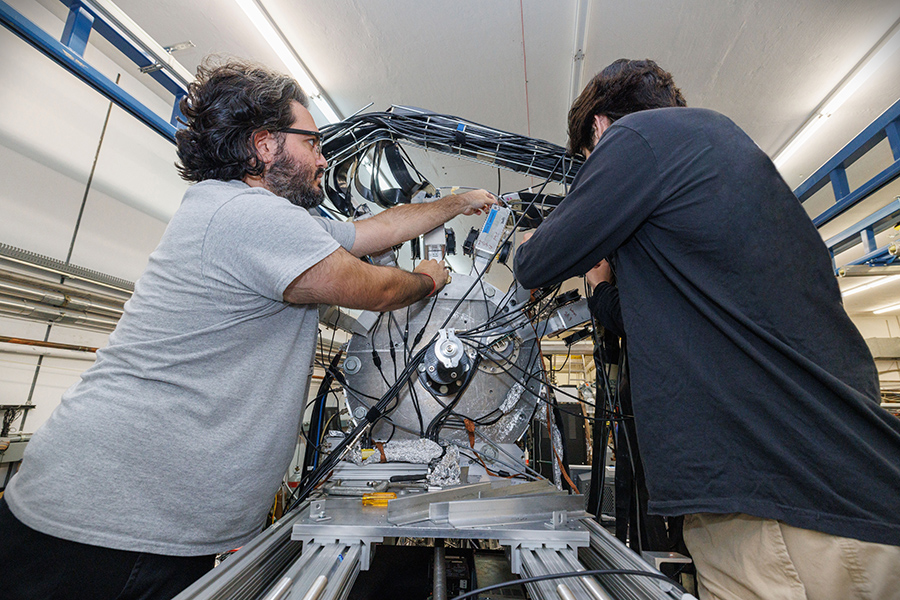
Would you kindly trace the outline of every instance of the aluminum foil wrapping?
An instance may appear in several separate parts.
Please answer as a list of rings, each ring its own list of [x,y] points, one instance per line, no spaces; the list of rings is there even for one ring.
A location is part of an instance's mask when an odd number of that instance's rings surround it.
[[[553,480],[558,490],[562,491],[562,477],[558,457],[563,456],[563,447],[560,432],[555,423],[551,424],[552,440],[552,444],[555,451],[551,458],[553,469]]]
[[[547,422],[547,415],[546,406],[547,400],[547,388],[542,384],[538,395],[541,400],[543,404],[543,406],[540,402],[537,406],[536,417],[541,423],[546,424]]]
[[[459,449],[455,446],[449,445],[444,456],[429,471],[427,478],[427,483],[431,486],[439,486],[441,487],[460,484],[460,478]]]
[[[524,412],[519,412],[515,418],[507,420],[490,427],[488,437],[495,439],[504,439],[507,437],[511,436],[512,432],[519,426],[521,421],[528,421],[529,415]],[[540,407],[538,407],[538,412],[540,412]]]
[[[414,440],[399,440],[389,442],[383,445],[386,462],[401,462],[417,464],[427,464],[441,456],[442,447],[434,441],[424,438]],[[373,464],[382,462],[381,452],[377,451],[366,459],[362,464]]]
[[[344,460],[351,462],[356,465],[362,465],[364,461],[363,461],[361,448],[361,444],[358,440],[349,448],[344,458]]]
[[[521,397],[524,390],[524,387],[517,381],[509,390],[504,400],[499,409],[501,413],[506,414],[514,407]]]

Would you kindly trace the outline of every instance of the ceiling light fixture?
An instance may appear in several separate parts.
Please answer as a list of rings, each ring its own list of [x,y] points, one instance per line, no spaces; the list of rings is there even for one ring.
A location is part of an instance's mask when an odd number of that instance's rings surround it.
[[[845,297],[870,289],[877,287],[895,280],[900,277],[895,275],[881,278],[875,281],[851,288],[842,292],[842,296]]]
[[[884,64],[900,47],[900,22],[898,22],[882,39],[860,62],[850,74],[832,92],[803,126],[775,156],[773,160],[777,168],[781,168],[784,164],[825,122],[830,117],[862,86],[864,82]]]
[[[893,311],[900,310],[900,303],[895,304],[891,305],[872,311],[875,314],[880,314]]]
[[[267,11],[259,4],[258,0],[235,0],[251,22],[279,57],[287,68],[290,73],[297,81],[329,123],[335,123],[342,120],[335,106],[324,96],[315,79],[302,62],[294,49],[288,41],[282,31],[274,23]]]

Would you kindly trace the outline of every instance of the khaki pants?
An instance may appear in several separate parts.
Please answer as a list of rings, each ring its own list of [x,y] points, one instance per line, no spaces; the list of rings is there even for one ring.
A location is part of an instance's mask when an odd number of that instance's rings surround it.
[[[694,559],[698,572],[698,596],[702,600],[900,600],[900,547],[865,542],[792,527],[778,521],[741,514],[719,514],[700,513],[685,515],[684,540]]]

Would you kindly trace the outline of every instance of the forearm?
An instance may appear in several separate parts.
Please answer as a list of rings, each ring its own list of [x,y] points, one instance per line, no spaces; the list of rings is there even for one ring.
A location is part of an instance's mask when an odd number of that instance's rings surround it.
[[[379,213],[373,217],[355,223],[356,229],[356,239],[351,252],[357,256],[363,256],[384,250],[419,236],[443,224],[464,212],[468,205],[457,195],[451,195],[432,202],[400,205]]]
[[[412,273],[396,268],[370,265],[341,250],[337,251],[296,278],[283,293],[284,301],[296,304],[310,304],[317,303],[337,305],[343,307],[381,312],[405,307],[431,294],[435,287],[444,282],[435,282],[432,277],[419,273]]]
[[[427,297],[436,289],[436,283],[431,276],[420,273],[409,272],[398,268],[386,267],[376,267],[389,272],[373,287],[371,296],[366,299],[365,306],[354,307],[348,306],[348,308],[362,308],[379,312],[384,312],[403,308]]]
[[[551,228],[552,224],[545,224],[541,230],[536,231],[529,241],[520,245],[515,253],[514,264],[514,273],[517,281],[526,288],[533,289],[558,283],[569,277],[563,274],[571,270],[573,265],[584,259],[582,254],[590,248],[587,238],[567,235],[562,228]]]

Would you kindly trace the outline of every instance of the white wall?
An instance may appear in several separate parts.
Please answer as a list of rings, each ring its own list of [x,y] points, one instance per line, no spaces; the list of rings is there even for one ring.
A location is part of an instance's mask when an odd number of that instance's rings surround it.
[[[117,107],[113,107],[102,143],[101,134],[110,102],[3,27],[0,30],[0,229],[0,242],[65,261],[75,232],[77,215],[86,196],[83,216],[72,251],[71,263],[132,281],[139,276],[187,187],[179,178],[173,166],[175,159],[174,145]],[[32,392],[38,358],[0,352],[0,404],[23,404],[30,400],[37,406],[28,415],[24,430],[31,432],[47,419],[64,391],[77,381],[91,361],[45,357]],[[113,81],[120,74],[122,87],[168,121],[173,101],[146,75],[147,86],[101,53],[96,46],[109,47],[102,39],[88,46],[84,58]],[[59,40],[65,22],[32,0],[10,0],[13,8]],[[49,330],[49,341],[102,348],[108,335],[54,324]],[[43,341],[48,328],[46,324],[0,317],[0,335]],[[97,163],[89,192],[86,187],[96,155]]]

